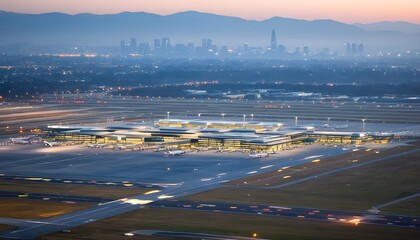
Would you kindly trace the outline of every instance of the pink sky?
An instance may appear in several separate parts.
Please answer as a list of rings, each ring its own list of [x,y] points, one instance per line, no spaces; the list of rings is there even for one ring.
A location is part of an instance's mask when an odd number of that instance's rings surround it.
[[[366,23],[381,21],[407,21],[420,24],[420,0],[0,0],[0,10],[30,13],[63,12],[72,14],[79,13],[95,13],[99,14],[110,13],[117,13],[125,11],[136,12],[141,11],[165,15],[183,11],[192,10],[251,19],[261,20],[276,16],[311,20],[314,19],[332,19],[348,23],[353,23],[357,22]]]

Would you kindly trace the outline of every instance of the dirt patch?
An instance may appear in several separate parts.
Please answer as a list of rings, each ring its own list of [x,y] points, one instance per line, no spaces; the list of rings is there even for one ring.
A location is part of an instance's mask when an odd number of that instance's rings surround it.
[[[0,199],[0,217],[25,219],[28,218],[46,218],[53,217],[65,214],[94,206],[94,204],[71,204],[60,202],[44,201],[40,200],[22,199]]]

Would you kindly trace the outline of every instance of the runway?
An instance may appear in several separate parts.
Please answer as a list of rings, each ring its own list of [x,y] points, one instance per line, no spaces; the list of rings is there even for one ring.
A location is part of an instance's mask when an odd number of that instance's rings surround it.
[[[248,237],[226,236],[222,235],[208,234],[200,233],[178,232],[171,231],[149,230],[137,230],[139,231],[134,231],[127,234],[131,235],[131,234],[135,235],[152,236],[169,237],[184,238],[182,239],[189,238],[196,239],[217,240],[264,240],[264,239],[253,237],[252,238]]]
[[[213,202],[200,201],[178,200],[168,200],[151,203],[150,206],[155,207],[173,208],[194,210],[207,211],[218,213],[252,214],[265,216],[299,218],[343,223],[356,225],[361,224],[391,225],[401,227],[420,228],[420,217],[390,215],[372,214],[365,212],[359,212],[336,210],[329,210],[309,208],[263,205]]]
[[[213,189],[218,187],[223,183],[230,180],[239,179],[253,174],[262,173],[278,168],[300,164],[313,160],[307,157],[314,155],[321,155],[320,150],[309,152],[301,152],[290,159],[284,158],[256,161],[247,160],[253,163],[245,167],[234,169],[225,170],[223,175],[218,171],[207,173],[198,177],[193,178],[178,185],[168,186],[160,191],[147,195],[142,194],[101,204],[95,207],[48,219],[37,224],[28,227],[24,224],[17,224],[21,228],[4,234],[0,237],[19,239],[32,239],[38,236],[81,225],[88,222],[95,221],[110,217],[131,211],[144,207],[149,204],[152,205],[157,204],[161,207],[159,201],[173,198],[177,198]],[[359,217],[360,213],[337,211],[330,211],[335,216],[320,215],[316,212],[321,210],[296,209],[298,210],[290,212],[286,211],[285,217],[306,217],[315,219],[318,217],[322,220],[337,221],[341,221],[350,215]],[[268,210],[264,210],[267,206],[258,206],[254,209],[246,205],[239,205],[235,204],[236,208],[232,208],[231,204],[222,204],[219,211],[231,211],[258,214],[266,214],[272,216],[276,216],[285,209],[279,211],[275,208],[268,206]],[[419,227],[417,224],[417,218],[413,218],[407,222],[404,217],[400,218],[397,216],[389,218],[392,220],[391,224],[396,226]],[[372,219],[364,223],[391,225],[383,219]],[[185,209],[184,205],[193,205],[193,202],[182,202],[181,206]],[[9,223],[3,219],[6,224],[17,225],[13,218]],[[167,202],[173,204],[173,206],[178,207],[177,202]],[[329,151],[320,149],[326,154],[332,154]],[[189,172],[184,176],[192,176]],[[262,167],[272,165],[272,167],[264,168]],[[260,211],[253,211],[256,209]],[[317,214],[309,213],[313,212]]]
[[[85,196],[67,195],[52,194],[38,193],[26,193],[10,191],[1,191],[0,189],[0,198],[15,198],[21,196],[20,198],[32,199],[34,200],[55,201],[59,201],[69,203],[101,203],[113,201],[113,199],[96,197]]]

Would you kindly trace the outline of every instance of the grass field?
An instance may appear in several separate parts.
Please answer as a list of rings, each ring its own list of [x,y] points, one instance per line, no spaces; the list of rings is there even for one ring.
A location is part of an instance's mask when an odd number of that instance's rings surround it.
[[[420,168],[419,153],[417,152],[411,154],[364,166],[317,178],[318,179],[305,182],[279,189],[255,189],[231,187],[223,187],[215,190],[209,191],[186,197],[187,199],[200,200],[264,204],[309,207],[327,209],[337,209],[361,211],[366,211],[373,206],[392,201],[399,198],[417,193],[420,188],[420,184],[418,172]],[[400,147],[397,149],[391,149],[393,153],[409,149],[406,147]],[[398,214],[400,209],[391,209],[393,213]],[[419,145],[411,147],[415,149]]]
[[[93,204],[70,204],[59,202],[37,200],[25,199],[4,199],[0,198],[0,217],[17,218],[22,218],[20,219],[29,218],[47,218],[65,214],[67,213],[94,206]]]
[[[415,216],[420,216],[420,197],[418,197],[411,199],[407,200],[391,205],[385,207],[380,209],[382,213],[397,213],[402,215]]]
[[[359,151],[347,153],[331,157],[319,159],[313,159],[317,161],[309,163],[291,167],[290,168],[280,169],[266,173],[228,182],[224,185],[236,185],[259,186],[273,186],[282,184],[293,181],[297,179],[315,175],[322,172],[361,163],[372,159],[373,158],[378,158],[402,151],[400,147],[377,151],[373,149],[364,149]],[[402,149],[414,149],[416,146],[403,146]]]
[[[25,193],[30,192],[36,193],[57,194],[85,196],[102,197],[106,198],[117,199],[135,195],[143,193],[152,190],[150,189],[134,188],[124,187],[98,186],[94,185],[62,184],[55,183],[33,182],[28,182],[10,181],[0,180],[0,190],[5,191],[13,191]]]
[[[10,230],[15,228],[16,227],[12,226],[0,224],[0,231]]]
[[[56,233],[45,236],[41,239],[53,240],[70,239],[109,240],[128,239],[122,233],[143,229],[150,229],[210,233],[234,236],[245,236],[250,237],[253,233],[257,233],[259,238],[278,239],[309,240],[319,239],[328,240],[353,240],[358,239],[363,240],[367,239],[372,240],[394,240],[415,239],[414,236],[419,236],[420,230],[401,228],[370,225],[356,225],[309,220],[281,218],[262,216],[218,213],[170,209],[143,209],[97,222],[90,223],[73,229],[71,233]],[[129,239],[163,239],[137,236]]]

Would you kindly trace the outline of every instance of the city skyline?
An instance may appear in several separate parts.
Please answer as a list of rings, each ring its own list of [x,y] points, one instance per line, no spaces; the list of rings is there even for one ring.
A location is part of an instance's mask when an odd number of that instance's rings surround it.
[[[420,3],[414,0],[390,1],[371,0],[369,1],[352,1],[346,0],[338,2],[326,0],[316,1],[298,0],[291,2],[280,0],[266,0],[262,1],[248,0],[232,0],[226,1],[218,0],[206,1],[184,0],[158,0],[154,1],[138,0],[127,0],[123,1],[109,0],[94,0],[84,1],[80,0],[66,1],[40,0],[35,1],[31,0],[18,0],[12,1],[4,0],[0,0],[0,10],[27,13],[36,13],[59,12],[74,14],[83,13],[106,14],[110,14],[128,11],[129,12],[140,12],[142,11],[162,15],[166,15],[190,10],[237,17],[254,20],[263,20],[278,16],[280,17],[306,19],[306,20],[323,19],[331,19],[348,23],[370,23],[382,21],[405,21],[420,24],[420,18],[416,10],[420,8]]]

